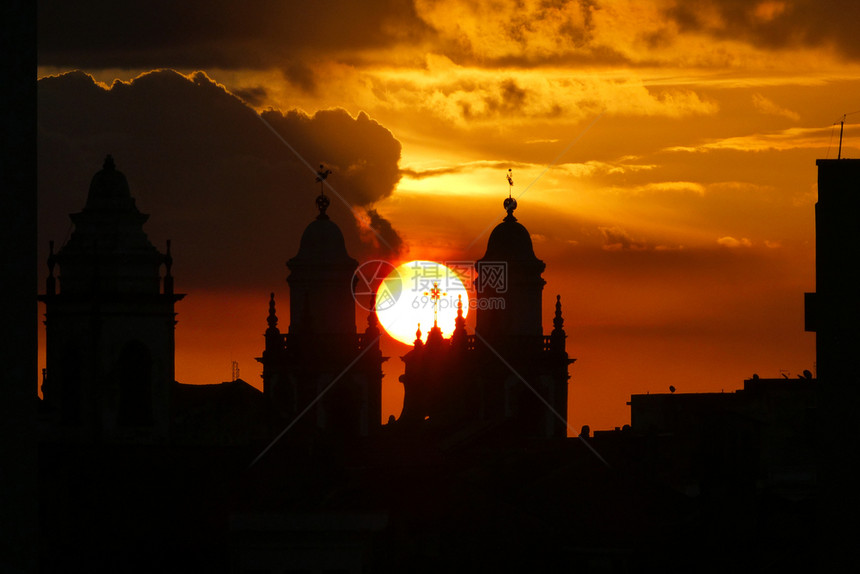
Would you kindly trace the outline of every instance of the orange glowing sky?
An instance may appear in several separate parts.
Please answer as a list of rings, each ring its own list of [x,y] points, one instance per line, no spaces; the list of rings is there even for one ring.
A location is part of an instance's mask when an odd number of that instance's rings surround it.
[[[288,324],[285,261],[295,254],[302,229],[314,214],[315,187],[309,166],[332,165],[331,184],[346,201],[333,203],[329,214],[343,228],[352,257],[464,261],[480,258],[508,190],[505,173],[513,169],[518,220],[531,231],[536,253],[545,263],[544,331],[550,331],[555,294],[561,294],[572,365],[569,412],[571,427],[611,428],[629,422],[630,393],[732,391],[754,373],[768,378],[814,370],[814,335],[803,332],[803,292],[814,290],[815,158],[836,158],[840,119],[846,114],[842,157],[860,156],[860,5],[854,2],[705,0],[583,1],[428,0],[363,2],[331,0],[307,8],[292,2],[148,2],[145,10],[100,2],[43,2],[40,9],[39,129],[41,262],[50,238],[62,243],[70,228],[66,214],[82,208],[89,179],[111,152],[143,211],[152,215],[145,230],[160,249],[172,237],[177,288],[189,294],[178,306],[177,380],[205,384],[229,379],[234,360],[245,380],[257,385],[269,291],[276,292],[282,325]],[[383,420],[399,411],[402,344],[388,338]]]

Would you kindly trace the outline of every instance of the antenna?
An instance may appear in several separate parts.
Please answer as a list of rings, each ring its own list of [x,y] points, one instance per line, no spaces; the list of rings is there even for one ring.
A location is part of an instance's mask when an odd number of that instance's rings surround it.
[[[232,361],[232,381],[236,381],[240,378],[239,371],[239,366],[237,361]]]
[[[840,132],[837,159],[841,159],[841,153],[843,138],[844,128],[844,124],[846,119],[848,115],[852,115],[860,113],[860,110],[845,113],[839,121],[840,127]]]
[[[840,134],[839,139],[837,159],[841,159],[841,152],[843,136],[844,128],[844,122],[847,114],[843,114],[842,118],[840,121]]]

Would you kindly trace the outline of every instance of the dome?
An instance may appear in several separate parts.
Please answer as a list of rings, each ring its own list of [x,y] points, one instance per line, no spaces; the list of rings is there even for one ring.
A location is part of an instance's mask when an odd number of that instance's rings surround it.
[[[122,172],[116,170],[112,156],[107,155],[104,162],[103,169],[94,175],[91,181],[86,206],[91,207],[98,205],[103,204],[105,200],[130,199],[131,197],[127,180],[125,176]]]
[[[346,249],[344,237],[337,224],[327,218],[317,218],[309,224],[302,235],[298,252],[290,262],[315,263],[333,263],[344,262],[357,264],[349,255]]]
[[[493,230],[490,235],[483,261],[538,261],[534,251],[529,231],[510,214],[499,224]]]

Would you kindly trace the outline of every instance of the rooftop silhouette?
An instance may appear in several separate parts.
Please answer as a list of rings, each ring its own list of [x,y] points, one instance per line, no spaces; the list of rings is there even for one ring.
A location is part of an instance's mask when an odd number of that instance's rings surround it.
[[[485,255],[475,263],[479,299],[496,298],[501,304],[478,306],[474,333],[469,333],[460,307],[454,330],[447,339],[437,325],[417,333],[413,347],[403,356],[404,405],[401,414],[380,425],[384,358],[379,346],[381,331],[373,299],[363,329],[356,328],[353,277],[358,265],[327,210],[334,210],[322,187],[329,172],[320,166],[318,216],[304,228],[298,252],[287,260],[290,322],[282,333],[274,291],[261,306],[263,392],[241,380],[188,386],[174,381],[175,292],[170,244],[163,253],[149,242],[128,181],[109,156],[93,180],[82,212],[71,215],[75,228],[67,243],[48,256],[49,275],[43,295],[48,355],[39,417],[42,568],[52,571],[431,571],[538,570],[564,563],[578,570],[689,571],[820,565],[813,530],[831,516],[850,484],[842,465],[816,457],[822,409],[829,421],[846,419],[857,392],[847,369],[857,347],[854,295],[840,287],[859,259],[841,240],[845,218],[856,212],[860,161],[819,162],[817,294],[808,297],[808,327],[818,333],[819,371],[789,380],[752,377],[736,392],[648,394],[631,396],[631,424],[613,431],[570,431],[567,420],[569,366],[562,298],[556,295],[551,331],[543,333],[541,300],[546,265],[537,257],[528,229],[515,218],[516,200],[505,199],[506,214],[489,235]],[[829,425],[826,435],[834,452],[848,433]],[[832,490],[822,498],[818,475],[823,471]]]

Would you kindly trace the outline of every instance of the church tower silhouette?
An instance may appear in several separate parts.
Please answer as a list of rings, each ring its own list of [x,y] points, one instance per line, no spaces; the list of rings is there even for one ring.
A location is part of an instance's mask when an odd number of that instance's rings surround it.
[[[313,428],[331,435],[343,437],[367,436],[381,425],[381,365],[385,360],[380,351],[378,321],[374,311],[369,312],[367,328],[363,334],[357,333],[355,322],[355,301],[352,286],[358,262],[348,255],[342,231],[327,215],[330,199],[322,192],[316,199],[319,215],[304,229],[297,254],[286,263],[290,273],[287,279],[290,291],[290,324],[286,336],[279,331],[274,292],[270,296],[268,323],[261,362],[264,393],[284,418],[291,421],[301,418],[298,425],[306,431]],[[328,173],[320,171],[320,182]]]
[[[169,240],[166,253],[161,253],[147,238],[142,226],[149,216],[138,211],[124,174],[116,169],[113,158],[108,154],[101,170],[92,178],[85,206],[81,212],[70,215],[75,228],[67,243],[55,254],[51,243],[46,293],[38,298],[45,303],[46,347],[46,365],[42,387],[46,415],[59,436],[88,441],[148,442],[167,440],[169,431],[171,389],[174,383],[175,315],[174,304],[185,296],[174,293]],[[164,277],[159,274],[162,266],[166,269]]]
[[[450,339],[445,340],[437,326],[431,328],[424,343],[419,328],[413,348],[404,356],[405,370],[400,380],[404,385],[404,408],[398,423],[407,428],[416,428],[426,423],[451,430],[488,427],[505,427],[509,436],[553,438],[567,436],[568,366],[575,361],[567,355],[560,296],[556,297],[552,335],[544,336],[542,326],[542,292],[545,282],[541,275],[546,265],[536,257],[529,232],[514,216],[516,201],[509,197],[503,202],[508,215],[491,232],[484,257],[475,263],[477,303],[475,335],[467,335],[462,312],[462,301],[458,301],[458,315],[454,332]]]

